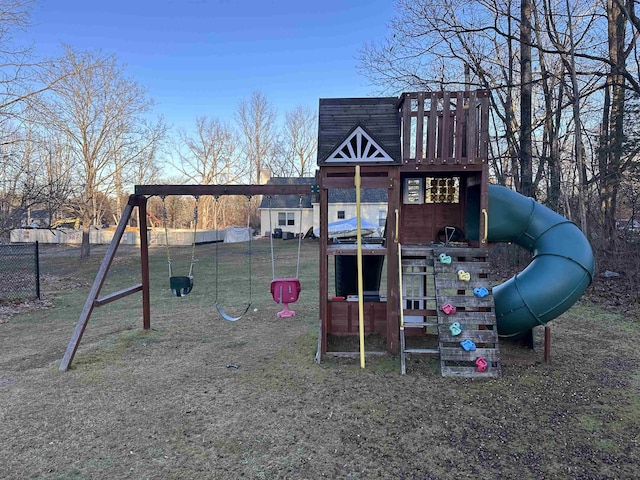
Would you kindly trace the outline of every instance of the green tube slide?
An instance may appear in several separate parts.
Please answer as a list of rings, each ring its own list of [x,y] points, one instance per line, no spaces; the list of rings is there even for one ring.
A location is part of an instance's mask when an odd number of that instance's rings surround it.
[[[489,208],[487,237],[489,242],[512,242],[532,253],[532,261],[524,270],[505,282],[493,288],[498,331],[500,336],[518,338],[535,326],[543,325],[567,311],[582,295],[591,283],[595,270],[595,262],[590,244],[584,234],[574,223],[532,199],[502,186],[489,185]]]

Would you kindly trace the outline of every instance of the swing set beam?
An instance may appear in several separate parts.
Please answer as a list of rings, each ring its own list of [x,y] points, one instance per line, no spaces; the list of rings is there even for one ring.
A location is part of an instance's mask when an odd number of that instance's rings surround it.
[[[152,196],[175,195],[185,195],[198,196],[209,195],[213,196],[234,195],[248,195],[252,196],[257,195],[306,195],[318,193],[317,187],[313,185],[288,185],[283,185],[135,185],[135,191],[136,195]]]
[[[147,234],[140,234],[140,249],[141,283],[123,289],[100,298],[99,294],[103,286],[123,235],[134,210],[137,206],[139,214],[139,232],[147,232],[146,204],[149,196],[187,195],[196,196],[210,195],[214,196],[233,195],[306,195],[319,193],[316,185],[135,185],[135,194],[130,196],[95,278],[88,296],[59,367],[59,371],[67,371],[72,363],[94,308],[102,306],[138,292],[142,293],[142,307],[143,329],[147,330],[151,327],[150,300],[149,247]]]

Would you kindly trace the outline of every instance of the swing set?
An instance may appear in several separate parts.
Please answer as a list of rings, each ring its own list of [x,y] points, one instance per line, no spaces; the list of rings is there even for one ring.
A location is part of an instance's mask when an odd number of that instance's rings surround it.
[[[292,185],[136,185],[134,194],[130,196],[97,273],[60,365],[59,371],[67,371],[72,363],[94,308],[102,306],[141,291],[143,328],[147,330],[151,328],[149,253],[149,241],[147,223],[147,199],[152,196],[163,198],[170,195],[193,196],[196,200],[194,210],[194,224],[191,259],[188,275],[184,276],[173,275],[166,218],[164,218],[170,290],[177,297],[183,297],[189,294],[193,288],[198,208],[198,201],[201,196],[206,195],[217,197],[224,195],[244,195],[249,198],[256,195],[305,195],[318,194],[318,187],[314,185]],[[146,233],[140,235],[140,251],[141,283],[123,289],[101,297],[100,293],[128,223],[136,208],[138,209],[139,231]],[[296,278],[275,278],[274,258],[272,249],[272,272],[271,293],[275,302],[284,305],[283,311],[278,313],[278,317],[289,317],[296,314],[287,307],[291,303],[296,302],[301,289],[299,280],[300,244],[298,250]],[[215,303],[216,309],[226,321],[238,321],[251,307],[251,292],[249,301],[243,313],[237,317],[227,314],[216,298]],[[216,249],[216,290],[218,283],[218,253]],[[249,254],[251,250],[251,239],[249,245]]]

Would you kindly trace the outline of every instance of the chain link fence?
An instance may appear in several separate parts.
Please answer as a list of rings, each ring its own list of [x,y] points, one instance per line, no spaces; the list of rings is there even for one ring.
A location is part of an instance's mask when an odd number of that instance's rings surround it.
[[[15,244],[0,244],[0,301],[12,301],[26,299],[40,298],[39,246],[37,242],[33,243]]]

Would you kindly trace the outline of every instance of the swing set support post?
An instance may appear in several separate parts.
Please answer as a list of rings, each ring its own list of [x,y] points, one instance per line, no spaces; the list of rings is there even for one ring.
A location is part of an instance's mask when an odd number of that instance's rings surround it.
[[[74,357],[94,308],[111,302],[139,291],[143,291],[143,312],[146,304],[146,313],[143,313],[145,328],[149,328],[149,285],[148,262],[148,249],[142,247],[146,243],[146,235],[141,235],[141,256],[144,250],[144,257],[141,262],[143,266],[142,284],[135,285],[106,296],[102,298],[98,298],[129,220],[135,206],[140,208],[140,225],[145,227],[146,233],[146,198],[139,196],[131,195],[121,217],[111,242],[106,252],[86,301],[64,355],[59,368],[60,371],[67,371]]]
[[[143,196],[137,196],[137,203],[139,210],[140,253],[141,263],[142,297],[143,321],[143,329],[150,330],[150,284],[148,242],[147,213],[146,215],[147,198]]]

